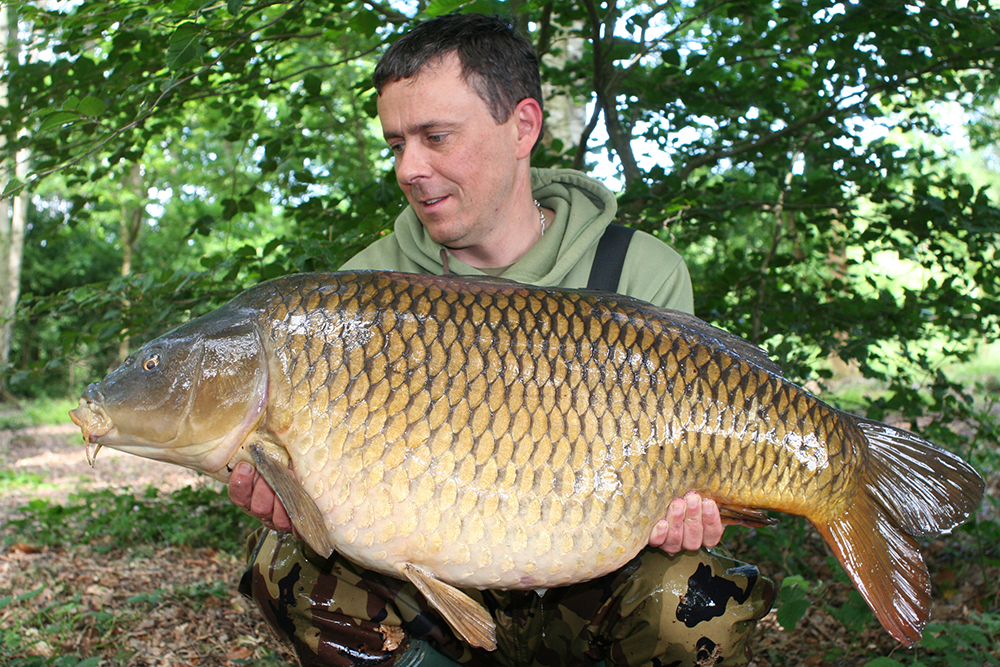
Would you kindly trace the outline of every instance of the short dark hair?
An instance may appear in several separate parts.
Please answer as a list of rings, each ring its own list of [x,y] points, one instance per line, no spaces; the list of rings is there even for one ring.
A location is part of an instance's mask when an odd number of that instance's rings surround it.
[[[468,14],[448,14],[420,23],[390,46],[378,63],[373,74],[374,87],[380,95],[385,85],[416,75],[429,63],[455,52],[460,60],[463,78],[486,104],[493,119],[499,124],[506,122],[518,103],[530,97],[543,105],[538,58],[530,42],[516,30],[511,21],[496,15]]]

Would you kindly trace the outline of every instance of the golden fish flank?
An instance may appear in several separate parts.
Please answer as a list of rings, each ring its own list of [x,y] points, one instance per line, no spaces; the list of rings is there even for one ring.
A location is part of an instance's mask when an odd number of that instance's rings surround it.
[[[622,297],[525,286],[497,280],[366,272],[292,276],[256,286],[219,309],[144,346],[132,361],[89,388],[73,415],[88,442],[184,465],[224,480],[237,461],[250,460],[280,496],[301,535],[320,554],[336,549],[366,567],[411,580],[464,638],[477,645],[493,647],[492,618],[455,587],[547,588],[593,578],[622,566],[640,550],[671,499],[693,489],[718,501],[735,521],[764,521],[755,510],[769,509],[805,515],[822,533],[888,631],[905,645],[917,641],[929,615],[929,580],[914,536],[945,532],[966,519],[982,497],[982,480],[967,464],[911,434],[837,411],[782,378],[780,371],[759,348],[690,316]],[[156,353],[163,361],[154,373],[141,371],[143,355]],[[176,396],[180,376],[191,395]],[[235,347],[243,350],[238,360],[225,357]]]

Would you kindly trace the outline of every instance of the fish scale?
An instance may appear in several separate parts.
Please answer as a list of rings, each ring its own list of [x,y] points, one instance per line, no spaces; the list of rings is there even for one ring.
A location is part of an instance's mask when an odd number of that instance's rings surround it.
[[[305,452],[290,451],[299,478],[308,489],[315,477],[316,504],[333,509],[343,497],[350,510],[341,508],[328,523],[336,548],[372,568],[385,570],[386,551],[407,549],[409,534],[443,530],[443,541],[479,541],[483,532],[509,548],[512,558],[484,568],[479,561],[472,581],[464,554],[429,554],[409,560],[436,570],[456,571],[450,578],[481,587],[519,587],[539,585],[523,575],[543,570],[558,574],[566,554],[528,550],[523,525],[559,525],[536,498],[556,491],[562,528],[571,531],[582,525],[595,530],[590,553],[581,553],[575,564],[599,575],[619,567],[644,543],[649,530],[674,494],[650,492],[651,485],[709,487],[712,469],[720,479],[719,456],[702,457],[725,441],[703,433],[719,422],[717,402],[722,391],[731,398],[721,370],[734,368],[732,358],[713,356],[704,346],[639,334],[636,326],[611,309],[592,319],[590,304],[556,298],[541,289],[496,298],[485,291],[463,294],[386,281],[305,298],[296,291],[274,309],[273,349],[299,351],[307,345],[285,339],[329,327],[368,332],[365,341],[345,345],[340,359],[323,349],[330,367],[345,366],[351,378],[344,390],[348,400],[332,410],[301,410],[294,418],[289,441],[307,444]],[[636,421],[641,413],[648,425],[647,443],[665,430],[664,415],[672,414],[681,421],[676,429],[694,433],[692,446],[678,449],[664,448],[659,458],[608,456],[638,430]],[[457,509],[459,515],[442,523],[437,513],[424,522],[407,519],[390,528],[395,505],[409,505],[418,494],[418,480],[431,467],[438,485],[429,500],[442,511]],[[400,474],[391,488],[381,477],[373,481],[372,465],[383,465],[384,450],[402,442],[429,442],[428,451],[411,454],[408,493],[404,493]],[[316,406],[315,387],[326,387],[325,364],[301,364],[301,351],[287,360],[297,405]],[[306,451],[317,446],[305,435],[317,432],[316,414],[335,424],[324,449],[341,450],[336,443],[355,442],[355,447],[314,470]],[[679,368],[687,391],[668,401],[649,401],[647,394],[670,396],[658,390],[657,369]],[[485,440],[499,443],[495,466],[472,460],[472,442]],[[568,458],[552,460],[556,449],[575,452],[565,475],[547,485],[538,471],[565,468]],[[323,325],[288,332],[279,325],[287,321],[308,320],[310,313],[324,320]],[[584,416],[580,430],[560,438],[569,412]],[[402,391],[405,376],[415,373],[429,377],[416,391]],[[426,356],[418,352],[440,341],[439,359],[424,370]],[[623,478],[639,481],[632,494],[618,493]],[[455,399],[448,412],[433,410],[445,394]],[[521,379],[520,401],[509,396],[514,379]],[[376,543],[388,547],[369,556],[358,552]],[[569,402],[556,402],[556,386],[567,389]],[[588,369],[570,381],[569,366]],[[581,331],[598,338],[579,345]],[[341,314],[342,320],[331,324],[328,314]],[[508,497],[494,506],[489,496]],[[478,455],[481,460],[495,453],[487,449]],[[753,374],[750,366],[732,376]],[[464,489],[462,504],[453,485]],[[433,312],[435,324],[423,326]],[[394,427],[383,426],[398,414]]]
[[[912,434],[835,410],[787,380],[758,347],[685,314],[615,295],[521,285],[497,279],[362,272],[289,276],[251,288],[223,307],[146,344],[129,362],[89,388],[72,414],[89,443],[181,464],[225,480],[238,461],[251,461],[281,498],[298,532],[324,557],[335,550],[367,568],[410,580],[468,642],[493,648],[493,618],[456,587],[520,589],[552,587],[592,579],[623,566],[641,549],[671,500],[693,490],[718,502],[728,520],[761,526],[764,508],[806,516],[823,535],[887,630],[907,646],[918,639],[929,614],[930,582],[914,536],[948,531],[967,518],[981,500],[984,482],[968,464]]]

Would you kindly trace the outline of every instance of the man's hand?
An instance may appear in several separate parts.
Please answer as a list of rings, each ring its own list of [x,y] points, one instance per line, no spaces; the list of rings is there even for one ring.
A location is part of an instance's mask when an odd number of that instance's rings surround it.
[[[284,506],[263,478],[257,475],[255,469],[246,462],[240,462],[232,473],[228,485],[228,494],[231,501],[268,528],[280,532],[293,532],[293,527]]]
[[[723,532],[723,527],[717,504],[713,500],[703,499],[697,494],[692,492],[681,498],[674,499],[669,506],[667,516],[654,525],[650,535],[649,545],[659,548],[672,555],[682,550],[696,550],[702,547],[714,547],[720,542]]]

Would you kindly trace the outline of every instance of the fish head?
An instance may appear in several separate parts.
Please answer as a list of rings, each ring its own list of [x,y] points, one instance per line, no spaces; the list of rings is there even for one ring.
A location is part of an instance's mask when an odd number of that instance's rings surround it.
[[[144,345],[102,380],[89,386],[70,416],[81,429],[91,463],[98,450],[105,446],[143,457],[176,464],[226,480],[229,474],[224,469],[259,420],[265,408],[267,389],[267,363],[263,345],[252,320],[243,314],[224,307],[176,329]]]

